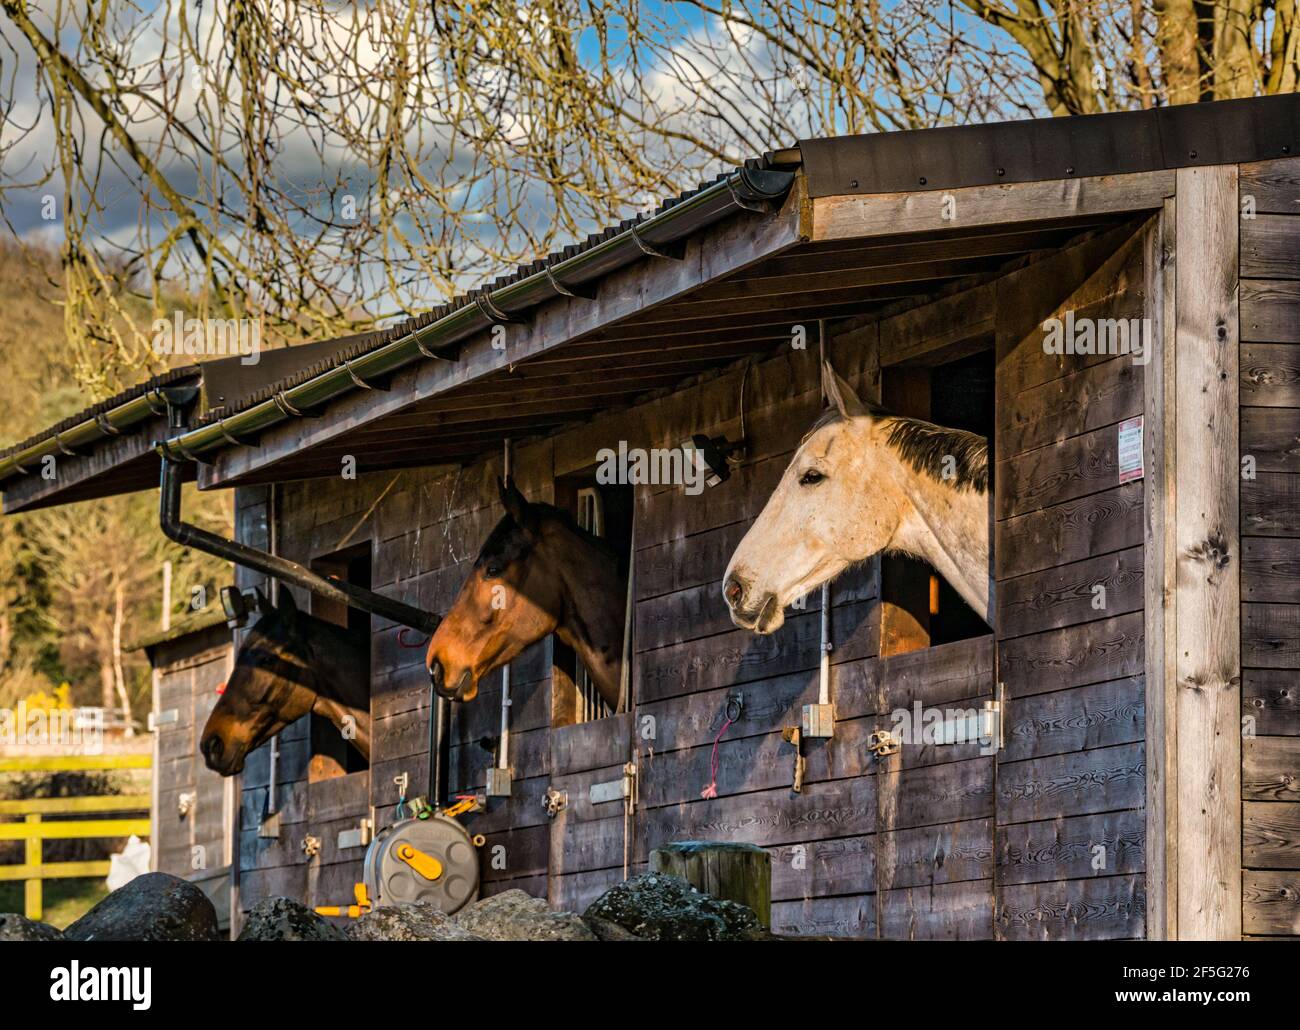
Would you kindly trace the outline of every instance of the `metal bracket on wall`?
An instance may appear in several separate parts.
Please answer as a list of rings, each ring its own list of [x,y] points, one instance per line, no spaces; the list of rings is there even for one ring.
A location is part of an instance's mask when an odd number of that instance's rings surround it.
[[[268,838],[277,839],[281,836],[280,815],[279,811],[268,815],[260,824],[258,828],[258,838]]]
[[[566,808],[568,803],[568,796],[566,791],[560,791],[553,787],[548,787],[542,800],[547,816],[553,818]]]
[[[802,737],[807,738],[830,738],[834,736],[834,706],[830,703],[825,704],[818,703],[802,705]]]
[[[875,759],[879,760],[898,752],[901,746],[901,739],[888,730],[878,730],[872,732],[868,740],[867,747]]]
[[[308,835],[303,838],[301,845],[301,849],[307,858],[312,858],[319,855],[321,848],[321,841],[319,837]]]
[[[512,793],[513,770],[509,768],[501,768],[495,766],[487,768],[486,795],[494,797],[509,797]]]

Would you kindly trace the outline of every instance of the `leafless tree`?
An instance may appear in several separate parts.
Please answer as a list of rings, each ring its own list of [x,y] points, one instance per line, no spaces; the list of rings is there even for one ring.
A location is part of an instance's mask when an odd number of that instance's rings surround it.
[[[0,152],[3,211],[51,197],[62,250],[65,325],[77,377],[99,394],[161,361],[151,346],[151,322],[183,301],[192,315],[257,318],[271,342],[337,335],[431,308],[491,273],[622,217],[724,165],[809,135],[899,129],[1047,113],[1064,115],[1295,90],[1300,57],[1295,0],[694,0],[648,5],[626,0],[373,0],[363,6],[320,0],[227,0],[223,3],[0,0]]]

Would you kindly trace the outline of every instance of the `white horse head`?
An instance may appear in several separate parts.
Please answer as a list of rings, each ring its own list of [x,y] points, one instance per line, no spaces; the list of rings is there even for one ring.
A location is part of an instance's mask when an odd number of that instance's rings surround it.
[[[822,368],[824,388],[832,404],[808,432],[769,501],[733,554],[723,581],[723,593],[736,626],[770,634],[783,624],[785,607],[829,581],[850,566],[887,550],[926,559],[991,626],[992,619],[989,563],[988,445],[984,437],[887,413],[860,400],[827,363]]]

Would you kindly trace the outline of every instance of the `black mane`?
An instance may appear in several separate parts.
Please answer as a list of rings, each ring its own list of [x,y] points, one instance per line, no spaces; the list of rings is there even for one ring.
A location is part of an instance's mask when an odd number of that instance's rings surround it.
[[[945,482],[945,460],[951,456],[955,464],[953,481],[958,488],[972,487],[981,494],[988,491],[988,440],[974,433],[940,426],[923,420],[893,414],[873,404],[862,402],[869,417],[884,424],[888,431],[887,442],[913,469]],[[816,421],[805,436],[805,440],[822,427],[845,420],[838,408],[828,408]]]
[[[480,565],[490,558],[510,560],[525,554],[531,545],[521,539],[520,528],[511,514],[507,511],[489,534],[480,549],[475,565]],[[620,563],[620,567],[626,564],[624,557],[605,540],[580,526],[570,512],[542,501],[528,501],[528,510],[540,520],[558,522],[565,529],[576,534]]]

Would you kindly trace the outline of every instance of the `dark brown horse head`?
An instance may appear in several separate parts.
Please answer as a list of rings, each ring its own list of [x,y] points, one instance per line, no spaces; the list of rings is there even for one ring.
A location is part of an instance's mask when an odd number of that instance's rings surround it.
[[[485,541],[467,579],[430,641],[427,663],[433,688],[443,697],[462,702],[475,698],[482,677],[511,661],[526,648],[554,632],[577,650],[599,685],[608,683],[621,655],[624,578],[620,575],[618,557],[603,541],[577,526],[568,515],[549,505],[530,503],[514,484],[498,483],[506,513]]]
[[[209,768],[225,777],[242,772],[247,754],[310,711],[317,700],[317,679],[306,616],[299,612],[288,590],[281,590],[278,606],[264,614],[251,628],[238,654],[233,671],[204,728],[199,747]]]

